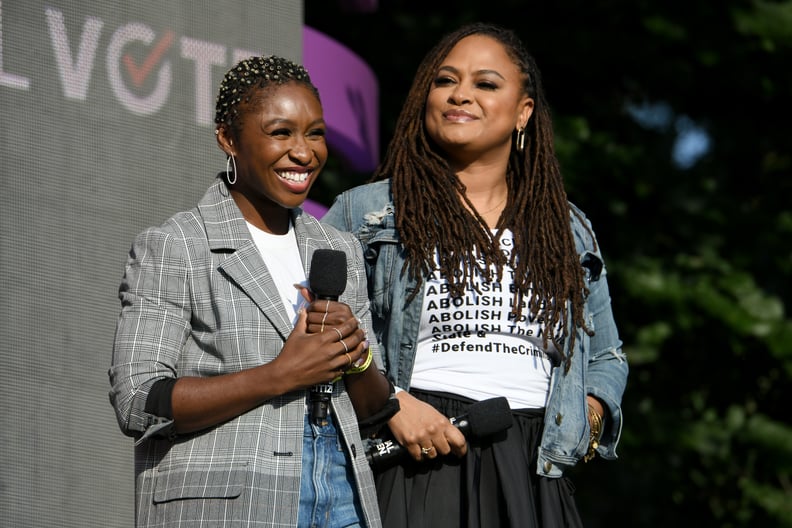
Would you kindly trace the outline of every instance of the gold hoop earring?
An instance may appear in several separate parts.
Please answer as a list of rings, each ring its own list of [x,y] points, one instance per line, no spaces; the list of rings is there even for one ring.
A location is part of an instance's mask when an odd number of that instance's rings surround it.
[[[525,127],[518,129],[516,139],[516,149],[520,152],[524,151],[525,141]]]
[[[226,165],[226,179],[229,185],[235,184],[237,180],[237,170],[234,155],[228,155]],[[233,182],[231,178],[231,173],[230,169],[233,165]]]

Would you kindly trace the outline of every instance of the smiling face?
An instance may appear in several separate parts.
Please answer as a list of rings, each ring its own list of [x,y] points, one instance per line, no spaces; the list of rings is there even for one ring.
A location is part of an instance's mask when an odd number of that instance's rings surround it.
[[[518,68],[500,43],[491,37],[480,35],[471,35],[460,40],[451,50],[439,67],[426,99],[425,122],[427,133],[445,154],[452,166],[465,164],[475,160],[484,162],[507,159],[511,149],[512,133],[526,124],[533,108],[533,101],[524,91],[522,77]]]
[[[296,81],[253,91],[250,100],[241,105],[237,132],[233,138],[228,127],[222,126],[218,128],[218,142],[226,154],[235,156],[236,182],[231,186],[232,194],[246,219],[258,227],[270,232],[282,232],[285,221],[288,228],[288,210],[304,203],[310,189],[327,160],[326,127],[320,102],[309,88]]]

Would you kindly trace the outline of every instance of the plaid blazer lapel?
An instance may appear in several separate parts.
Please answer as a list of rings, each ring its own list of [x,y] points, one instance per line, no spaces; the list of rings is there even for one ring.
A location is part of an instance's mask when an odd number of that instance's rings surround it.
[[[345,250],[345,247],[336,247],[337,245],[332,242],[333,238],[326,231],[323,225],[314,217],[306,213],[300,208],[296,208],[292,210],[292,217],[298,246],[306,277],[309,277],[311,260],[316,249],[330,249]]]
[[[282,304],[279,292],[254,243],[242,215],[233,199],[228,192],[222,180],[219,178],[198,206],[204,221],[210,248],[214,252],[221,252],[228,255],[218,266],[218,270],[239,286],[240,290],[253,301],[285,341],[292,330],[292,325]]]
[[[282,337],[285,340],[293,329],[291,322],[287,319],[286,312],[278,290],[257,249],[251,241],[232,254],[217,268],[238,285],[244,294],[248,295]]]

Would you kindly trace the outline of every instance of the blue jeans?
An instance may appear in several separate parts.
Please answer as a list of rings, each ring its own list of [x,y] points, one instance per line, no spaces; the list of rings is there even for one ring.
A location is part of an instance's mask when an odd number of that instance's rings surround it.
[[[298,527],[303,528],[361,528],[363,517],[357,494],[353,473],[339,439],[332,415],[328,415],[328,426],[314,426],[306,413],[304,432]]]

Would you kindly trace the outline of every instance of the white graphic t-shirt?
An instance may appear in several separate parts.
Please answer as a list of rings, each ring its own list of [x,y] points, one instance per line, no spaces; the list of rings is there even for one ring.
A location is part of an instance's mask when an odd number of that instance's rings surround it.
[[[489,282],[477,274],[473,281],[478,287],[478,292],[469,284],[462,298],[453,298],[449,295],[447,282],[436,269],[424,286],[425,290],[415,363],[411,383],[413,388],[458,394],[478,401],[499,396],[506,396],[512,409],[545,407],[553,360],[558,355],[551,341],[547,342],[550,350],[543,349],[544,320],[541,314],[534,318],[525,306],[518,321],[513,305],[514,300],[513,269],[507,266],[503,268],[502,280]],[[499,240],[502,251],[508,255],[513,245],[513,234],[506,229]]]

